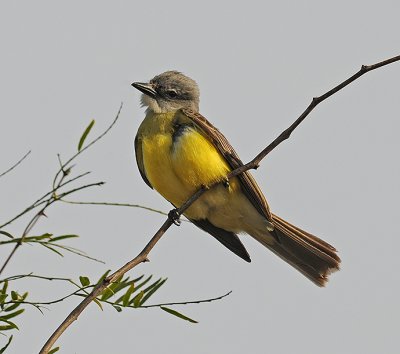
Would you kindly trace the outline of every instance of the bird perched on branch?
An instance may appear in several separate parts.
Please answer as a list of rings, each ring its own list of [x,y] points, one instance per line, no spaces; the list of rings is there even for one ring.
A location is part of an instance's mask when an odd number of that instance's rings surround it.
[[[191,222],[211,235],[245,261],[250,262],[250,256],[237,235],[239,233],[247,233],[318,285],[324,286],[330,273],[339,269],[340,260],[334,247],[322,240],[304,231],[271,213],[265,197],[249,171],[227,180],[227,174],[242,165],[240,158],[223,134],[199,113],[199,89],[195,81],[177,71],[167,71],[153,78],[147,83],[136,82],[131,85],[143,93],[141,101],[146,108],[146,115],[138,130],[135,140],[136,159],[141,176],[148,185],[156,190],[176,207],[180,206],[194,194],[199,188],[221,182],[206,192],[183,213]]]

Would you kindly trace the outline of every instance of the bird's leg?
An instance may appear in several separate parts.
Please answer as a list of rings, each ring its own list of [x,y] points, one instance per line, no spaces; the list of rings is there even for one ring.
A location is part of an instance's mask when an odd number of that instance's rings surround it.
[[[229,179],[228,180],[227,178],[223,180],[222,183],[225,188],[229,189],[230,186]]]
[[[177,226],[180,226],[181,224],[180,217],[180,213],[179,215],[178,210],[179,209],[175,208],[171,210],[170,210],[168,214],[168,218]]]

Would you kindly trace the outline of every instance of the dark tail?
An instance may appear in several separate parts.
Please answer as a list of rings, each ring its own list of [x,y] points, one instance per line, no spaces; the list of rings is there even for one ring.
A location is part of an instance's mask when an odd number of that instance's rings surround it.
[[[339,270],[340,260],[334,247],[322,240],[292,225],[286,221],[275,215],[272,216],[275,229],[263,238],[259,236],[252,236],[288,263],[298,270],[317,285],[322,287],[326,284],[329,275],[333,272]],[[271,244],[271,234],[274,236],[275,240]]]

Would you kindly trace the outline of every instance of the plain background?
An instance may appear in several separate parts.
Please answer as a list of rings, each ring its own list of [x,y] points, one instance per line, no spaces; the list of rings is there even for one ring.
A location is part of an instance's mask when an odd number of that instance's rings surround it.
[[[129,85],[134,81],[145,81],[166,70],[177,69],[196,79],[201,89],[201,112],[227,136],[243,160],[248,161],[293,121],[305,109],[312,97],[323,93],[358,70],[362,64],[372,64],[400,53],[399,1],[296,1],[196,2],[172,1],[2,1],[0,11],[0,128],[1,172],[29,150],[33,150],[27,161],[0,181],[0,219],[4,222],[48,190],[58,165],[56,153],[65,159],[76,151],[79,137],[91,119],[97,119],[91,137],[108,127],[123,100],[120,121],[110,134],[78,160],[73,173],[93,171],[83,182],[107,181],[106,186],[74,195],[73,200],[136,203],[167,211],[171,206],[141,181],[133,154],[133,139],[144,114],[139,103],[139,93]],[[274,151],[254,174],[268,199],[273,212],[336,245],[343,261],[341,271],[333,275],[327,287],[321,290],[247,236],[243,238],[253,260],[247,264],[190,224],[171,228],[150,255],[151,262],[138,267],[130,275],[151,274],[170,278],[151,302],[205,299],[234,291],[227,299],[209,304],[176,307],[201,323],[193,325],[158,310],[124,310],[121,314],[106,306],[102,313],[93,303],[60,339],[61,353],[245,353],[398,353],[399,343],[398,331],[399,305],[399,196],[400,62],[367,74],[317,108],[286,142]],[[37,246],[21,246],[4,275],[29,273],[97,279],[106,269],[115,269],[136,255],[163,221],[163,216],[138,209],[58,204],[50,209],[31,234],[50,232],[55,234],[76,233],[82,237],[66,242],[107,263],[101,264],[68,254],[63,258]],[[72,297],[41,314],[31,307],[18,321],[20,328],[8,353],[35,353],[80,299]],[[16,290],[31,287],[30,300],[52,300],[73,290],[70,286],[54,282],[36,281],[15,283]],[[5,229],[18,235],[26,223],[26,219]],[[11,249],[1,248],[0,259],[4,259]]]

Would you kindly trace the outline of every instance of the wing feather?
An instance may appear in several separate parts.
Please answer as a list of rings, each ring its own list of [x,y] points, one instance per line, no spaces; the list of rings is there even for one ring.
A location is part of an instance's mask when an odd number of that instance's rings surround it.
[[[181,109],[182,113],[204,132],[204,133],[212,142],[233,170],[243,165],[243,164],[238,155],[224,135],[203,116],[199,113],[188,109]],[[247,197],[256,209],[270,221],[272,222],[272,216],[267,202],[262,192],[249,171],[247,171],[237,176],[240,182],[243,190]]]
[[[141,175],[141,176],[147,185],[152,189],[154,189],[153,188],[151,184],[146,175],[144,166],[143,157],[142,146],[142,142],[138,135],[136,135],[134,142],[135,150],[135,154],[138,168]]]

